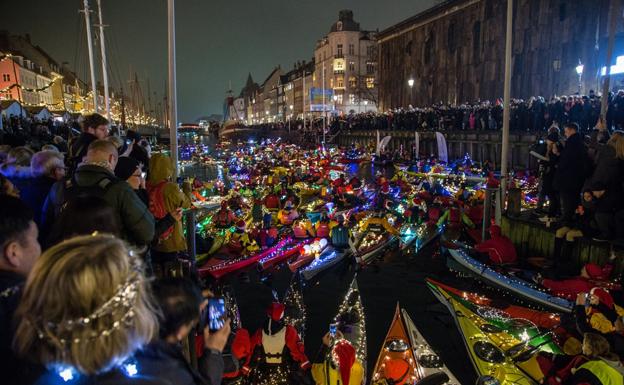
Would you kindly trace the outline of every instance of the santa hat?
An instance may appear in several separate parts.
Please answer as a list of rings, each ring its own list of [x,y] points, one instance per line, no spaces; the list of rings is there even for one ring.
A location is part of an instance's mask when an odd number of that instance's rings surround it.
[[[603,268],[598,265],[594,263],[587,263],[584,267],[586,272],[590,279],[600,280],[604,280],[608,278],[605,275],[605,271],[604,273]]]
[[[497,225],[491,225],[489,230],[491,237],[497,237],[501,235],[501,227]]]
[[[267,316],[273,321],[279,321],[283,318],[285,309],[285,306],[282,304],[277,302],[273,302],[267,309]]]
[[[244,220],[239,220],[236,224],[236,228],[239,230],[245,230],[246,224]]]
[[[595,296],[598,297],[600,303],[604,304],[604,305],[610,309],[614,309],[614,301],[611,295],[604,289],[597,287],[595,287],[591,289],[590,294]]]
[[[384,194],[389,194],[390,192],[390,188],[388,184],[383,184],[381,188],[381,192]]]
[[[342,339],[335,343],[332,349],[332,358],[338,365],[339,370],[342,382],[342,384],[349,384],[350,379],[351,369],[355,361],[356,356],[356,352],[354,348],[349,341]]]

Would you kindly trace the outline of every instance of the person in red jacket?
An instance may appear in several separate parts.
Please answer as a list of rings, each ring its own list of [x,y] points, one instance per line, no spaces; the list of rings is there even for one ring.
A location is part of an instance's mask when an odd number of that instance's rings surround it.
[[[501,234],[501,228],[496,225],[492,225],[489,230],[491,238],[480,243],[475,246],[475,250],[482,253],[487,253],[491,263],[498,264],[506,264],[515,263],[517,260],[517,256],[515,248],[513,244],[509,238]]]
[[[579,276],[564,280],[544,279],[537,279],[540,284],[548,289],[554,294],[574,300],[579,293],[589,292],[596,285],[595,281],[607,281],[613,269],[613,265],[607,263],[603,268],[594,263],[588,263],[582,267]]]
[[[257,331],[251,338],[250,344],[252,353],[243,367],[243,372],[249,375],[250,384],[281,384],[286,385],[291,383],[292,376],[300,373],[291,373],[292,368],[296,367],[301,371],[309,370],[311,364],[304,352],[304,346],[295,328],[284,323],[285,306],[280,303],[272,303],[267,310],[267,320],[265,326]]]

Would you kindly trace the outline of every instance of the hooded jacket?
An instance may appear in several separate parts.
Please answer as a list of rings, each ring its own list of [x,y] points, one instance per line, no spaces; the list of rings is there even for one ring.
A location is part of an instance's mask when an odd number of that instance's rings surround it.
[[[576,191],[581,189],[587,175],[587,169],[589,160],[583,140],[580,134],[576,133],[567,138],[564,149],[562,150],[554,180],[554,186],[559,191]]]
[[[179,208],[190,208],[190,200],[173,180],[174,168],[170,158],[162,154],[154,154],[150,160],[150,173],[148,179],[148,192],[158,187],[160,190],[155,198],[161,202],[153,202],[154,195],[150,193],[150,206],[161,203],[168,214]],[[173,228],[173,232],[165,239],[160,238],[154,248],[155,250],[166,253],[184,251],[186,250],[186,243],[181,222],[176,221]],[[152,208],[149,209],[153,212]]]
[[[490,230],[491,238],[476,245],[475,250],[483,253],[487,253],[491,262],[495,264],[504,264],[516,262],[517,256],[515,248],[510,239],[502,235],[500,227],[496,226],[491,226]]]
[[[118,222],[121,226],[120,233],[126,240],[139,245],[148,245],[152,240],[155,233],[155,222],[153,216],[140,198],[132,189],[129,184],[116,178],[111,170],[97,165],[85,164],[78,167],[73,178],[78,187],[96,187],[102,180],[107,179],[111,181],[110,185],[105,188],[101,196],[118,215]],[[66,199],[66,185],[68,181],[64,180],[55,183],[52,187],[44,204],[42,216],[42,225],[43,231],[49,231],[57,218]]]

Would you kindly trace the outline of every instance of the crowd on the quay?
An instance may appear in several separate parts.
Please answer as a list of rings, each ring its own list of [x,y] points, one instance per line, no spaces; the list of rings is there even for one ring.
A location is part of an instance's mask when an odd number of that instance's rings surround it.
[[[168,156],[151,152],[149,144],[136,132],[128,131],[125,141],[109,133],[109,122],[100,114],[84,116],[81,133],[67,142],[47,133],[32,135],[8,129],[1,139],[0,156],[0,364],[4,384],[61,384],[71,380],[78,384],[220,384],[224,365],[222,352],[230,333],[229,320],[221,329],[211,332],[202,324],[197,327],[203,334],[203,351],[196,368],[188,363],[181,344],[197,324],[211,294],[201,290],[198,281],[192,278],[172,278],[165,272],[185,269],[177,257],[185,253],[186,247],[181,221],[182,210],[190,206],[189,198],[173,178],[173,165]]]
[[[381,112],[350,113],[345,115],[327,114],[326,126],[332,134],[344,130],[396,130],[419,131],[491,131],[503,129],[503,102],[499,99],[495,101],[484,100],[456,105],[440,103],[429,106],[399,108]],[[512,98],[510,106],[510,130],[517,132],[544,132],[555,122],[562,126],[569,122],[577,123],[581,132],[589,131],[595,126],[599,118],[601,109],[601,97],[592,90],[586,95],[555,96],[549,99],[539,96],[532,97],[526,100]],[[293,119],[289,121],[254,125],[253,127],[268,130],[275,129],[294,130],[308,132],[315,138],[320,134],[324,123],[321,116],[311,120]],[[624,89],[615,93],[611,92],[608,96],[608,107],[605,124],[610,129],[624,129]]]

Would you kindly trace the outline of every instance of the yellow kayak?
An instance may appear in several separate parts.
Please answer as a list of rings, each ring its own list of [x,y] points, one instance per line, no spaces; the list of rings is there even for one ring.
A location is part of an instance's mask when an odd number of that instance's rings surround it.
[[[538,384],[544,377],[534,355],[529,355],[523,359],[519,359],[524,349],[513,355],[516,359],[512,358],[508,351],[512,347],[522,346],[522,341],[499,328],[489,323],[456,300],[443,289],[430,287],[433,293],[440,301],[446,305],[453,316],[465,344],[478,376],[485,379],[496,380],[502,385],[531,385]]]

